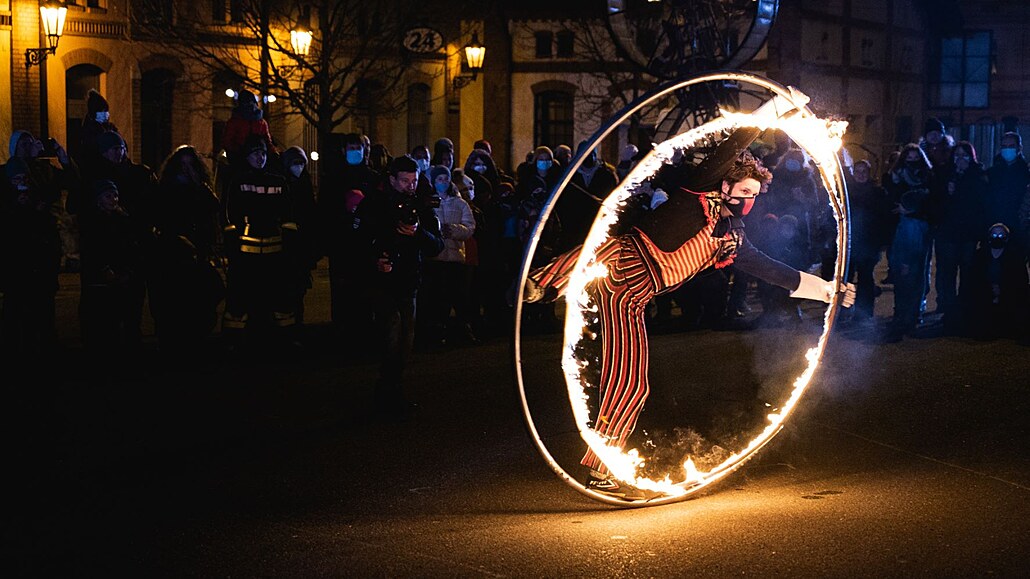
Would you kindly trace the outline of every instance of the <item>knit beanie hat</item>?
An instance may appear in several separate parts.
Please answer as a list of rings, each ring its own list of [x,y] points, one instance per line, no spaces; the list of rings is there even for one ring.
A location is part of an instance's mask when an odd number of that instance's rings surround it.
[[[264,138],[260,135],[252,134],[247,136],[241,148],[241,150],[244,155],[248,155],[253,152],[259,150],[266,151],[267,153],[268,148]]]
[[[923,135],[935,130],[943,134],[945,131],[944,123],[935,117],[930,117],[924,125]]]
[[[451,171],[447,167],[440,165],[435,165],[430,169],[429,173],[429,177],[431,182],[435,182],[437,177],[440,175],[445,174],[450,178],[451,176]]]
[[[117,132],[113,131],[106,131],[96,137],[97,146],[97,150],[101,153],[115,147],[125,146],[125,142]]]
[[[96,113],[96,112],[109,111],[109,105],[105,98],[100,93],[94,89],[90,89],[87,94],[87,111],[90,117]]]
[[[111,190],[118,191],[118,187],[113,181],[104,179],[94,181],[92,190],[94,197],[98,197],[106,191]]]
[[[237,100],[239,104],[250,103],[257,104],[257,99],[254,93],[245,89],[243,89],[238,92]]]

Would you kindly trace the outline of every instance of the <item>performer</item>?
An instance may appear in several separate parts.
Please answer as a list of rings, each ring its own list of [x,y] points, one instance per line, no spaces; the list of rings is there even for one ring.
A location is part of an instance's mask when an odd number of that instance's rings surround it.
[[[792,297],[831,302],[834,292],[833,283],[794,269],[763,254],[746,240],[741,218],[749,212],[763,185],[772,180],[772,175],[746,148],[758,134],[757,129],[738,129],[699,165],[681,173],[685,185],[630,232],[607,240],[596,252],[597,262],[607,265],[608,275],[587,286],[599,311],[602,342],[599,411],[592,428],[613,443],[624,446],[633,431],[648,395],[648,355],[645,315],[648,302],[656,295],[670,291],[708,267],[723,268],[733,263],[738,269],[767,282],[789,289]],[[580,252],[579,246],[529,274],[524,301],[533,302],[555,299],[564,292]],[[614,496],[634,499],[655,497],[613,478],[592,450],[580,462],[591,469],[586,488]],[[854,289],[849,285],[842,303],[847,307],[853,303]]]

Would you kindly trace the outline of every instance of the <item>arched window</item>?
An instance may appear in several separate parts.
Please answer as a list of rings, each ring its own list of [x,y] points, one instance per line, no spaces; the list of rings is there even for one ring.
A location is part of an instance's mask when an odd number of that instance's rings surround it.
[[[430,104],[430,89],[428,85],[421,83],[409,85],[407,97],[407,144],[408,152],[418,145],[427,145],[429,138]]]
[[[172,144],[173,100],[176,76],[172,70],[162,68],[145,71],[142,76],[140,99],[141,107],[141,150],[142,162],[155,170],[159,168],[162,161],[171,152]]]
[[[569,92],[557,90],[546,90],[536,94],[534,100],[534,146],[545,145],[553,148],[561,144],[573,146],[574,126],[574,116],[573,95]]]
[[[100,90],[100,80],[103,70],[93,64],[82,64],[70,67],[66,72],[66,122],[67,148],[70,154],[77,157],[81,149],[81,136],[82,123],[87,111],[87,94],[90,89]]]

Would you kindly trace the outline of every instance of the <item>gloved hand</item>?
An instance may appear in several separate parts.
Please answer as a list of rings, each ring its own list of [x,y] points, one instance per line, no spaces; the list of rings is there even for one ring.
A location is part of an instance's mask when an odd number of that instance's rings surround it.
[[[851,283],[847,283],[840,286],[839,292],[842,294],[840,302],[842,307],[849,308],[854,305],[856,297],[856,285]]]

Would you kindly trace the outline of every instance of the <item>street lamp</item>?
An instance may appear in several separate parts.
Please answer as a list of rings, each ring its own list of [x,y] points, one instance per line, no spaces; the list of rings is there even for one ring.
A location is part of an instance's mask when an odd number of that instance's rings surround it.
[[[313,39],[313,33],[310,26],[310,13],[306,8],[297,23],[290,31],[290,44],[293,52],[293,56],[295,60],[308,56]],[[291,65],[283,65],[276,67],[276,71],[279,76],[286,77],[290,76],[294,71],[300,67],[299,63]]]
[[[67,10],[63,2],[56,0],[46,0],[40,4],[40,17],[46,44],[44,47],[26,49],[26,69],[30,68],[34,65],[40,65],[40,82],[39,86],[40,108],[40,137],[45,140],[49,137],[48,116],[48,97],[46,60],[49,55],[56,54],[56,50],[63,31]]]
[[[26,49],[26,67],[29,68],[34,65],[39,65],[46,59],[48,55],[55,54],[64,27],[67,9],[63,2],[56,0],[47,0],[40,5],[41,22],[46,39],[46,47]]]
[[[464,47],[464,51],[468,69],[472,75],[460,74],[453,79],[453,85],[455,89],[460,89],[466,86],[471,82],[476,80],[478,72],[482,70],[483,64],[485,57],[485,47],[479,42],[477,33],[473,33],[470,43]]]
[[[295,55],[302,56],[308,56],[313,37],[313,34],[309,27],[299,22],[296,27],[290,31],[291,41],[291,45]]]

